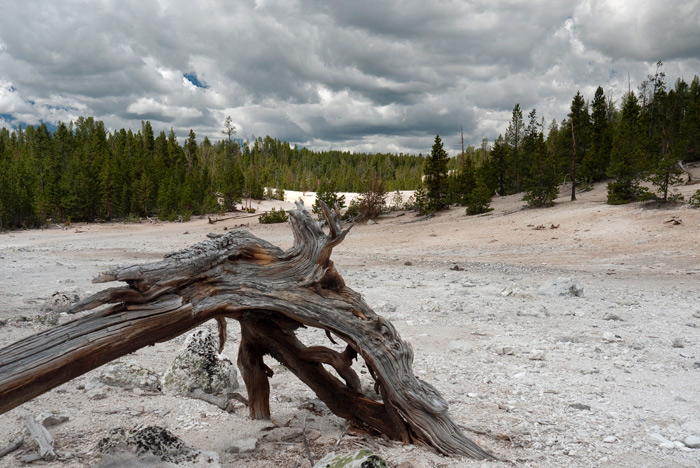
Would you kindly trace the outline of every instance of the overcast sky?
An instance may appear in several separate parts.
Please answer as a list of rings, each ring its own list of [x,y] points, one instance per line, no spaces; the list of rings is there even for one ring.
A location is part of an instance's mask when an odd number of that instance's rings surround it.
[[[141,120],[150,120],[156,131],[173,129],[183,139],[192,128],[199,138],[220,139],[223,119],[230,114],[241,137],[270,136],[315,149],[428,153],[437,133],[453,155],[460,148],[460,126],[467,144],[479,145],[484,136],[491,141],[506,128],[514,105],[519,102],[525,115],[533,108],[548,121],[564,118],[577,89],[590,101],[598,84],[617,101],[628,88],[628,72],[634,88],[652,72],[658,59],[663,61],[668,81],[700,75],[700,0],[578,0],[372,1],[178,0],[48,1],[3,0],[0,17],[0,127],[74,120],[79,116],[95,116],[111,130],[124,128],[140,129]]]

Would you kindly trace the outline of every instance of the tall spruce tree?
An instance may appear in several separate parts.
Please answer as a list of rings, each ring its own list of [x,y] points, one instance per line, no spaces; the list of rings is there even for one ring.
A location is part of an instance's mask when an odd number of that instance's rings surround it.
[[[612,144],[612,136],[610,130],[610,124],[608,120],[607,103],[603,88],[599,86],[596,90],[591,107],[590,141],[591,147],[582,158],[581,169],[581,179],[589,182],[593,182],[603,180],[606,176],[606,170],[609,164],[610,153]]]
[[[449,186],[448,185],[448,155],[444,148],[439,135],[436,135],[433,147],[431,153],[426,159],[424,171],[428,211],[432,212],[442,210],[447,207]]]
[[[623,99],[622,114],[614,137],[610,164],[607,171],[608,176],[615,180],[608,184],[607,199],[607,204],[625,204],[636,200],[641,194],[639,183],[643,168],[644,161],[646,160],[644,146],[645,134],[640,115],[641,109],[634,93],[627,93]]]
[[[544,139],[543,131],[544,121],[538,123],[536,113],[534,109],[529,115],[529,123],[523,139],[523,151],[530,162],[530,166],[524,182],[525,194],[523,199],[527,201],[529,207],[538,207],[551,206],[558,193],[558,180],[555,160],[552,153],[548,149]]]
[[[521,192],[523,177],[526,169],[526,165],[522,156],[522,142],[525,128],[524,124],[522,111],[518,102],[513,109],[511,121],[506,131],[505,141],[509,147],[509,162],[508,166],[511,171],[510,178],[510,183],[513,188],[513,193]]]
[[[589,134],[589,119],[588,107],[582,95],[578,91],[571,103],[569,118],[569,124],[571,148],[570,169],[569,175],[572,183],[571,194],[571,201],[576,201],[576,186],[579,181],[578,168],[587,153]]]

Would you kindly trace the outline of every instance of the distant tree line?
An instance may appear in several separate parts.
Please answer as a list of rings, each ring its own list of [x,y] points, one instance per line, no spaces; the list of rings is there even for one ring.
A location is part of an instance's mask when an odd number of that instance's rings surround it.
[[[229,117],[224,123],[224,138],[212,143],[206,136],[199,144],[192,130],[181,146],[173,130],[156,135],[149,121],[143,122],[138,133],[123,129],[107,133],[102,122],[81,117],[50,132],[44,124],[14,130],[0,129],[0,228],[36,227],[52,222],[109,220],[153,216],[168,220],[235,209],[244,197],[280,196],[284,190],[316,191],[329,206],[345,204],[336,192],[361,192],[361,205],[348,207],[369,217],[379,212],[388,192],[417,189],[413,198],[405,204],[421,213],[435,212],[454,204],[465,206],[468,215],[486,212],[493,196],[521,193],[530,207],[551,206],[563,181],[571,182],[571,197],[606,179],[610,205],[642,200],[672,201],[678,198],[670,189],[682,176],[681,162],[700,161],[700,81],[696,75],[689,84],[678,78],[671,89],[659,61],[656,72],[617,103],[599,86],[590,102],[577,91],[566,119],[548,124],[532,109],[525,120],[519,104],[515,105],[506,133],[497,137],[492,145],[485,138],[478,149],[471,145],[449,158],[438,135],[429,155],[377,154],[308,150],[268,136],[255,138],[241,146],[231,137],[236,133]],[[688,201],[700,206],[700,190]]]
[[[560,122],[552,121],[547,127],[544,119],[538,117],[534,108],[525,119],[519,104],[515,105],[505,135],[499,135],[491,147],[484,138],[480,149],[469,145],[458,157],[446,159],[439,135],[426,161],[423,186],[416,194],[417,209],[423,212],[437,211],[451,204],[466,205],[468,215],[486,211],[493,195],[509,195],[522,192],[529,206],[536,207],[549,206],[557,196],[560,185],[566,181],[571,183],[571,200],[575,199],[577,192],[590,189],[593,183],[607,180],[607,203],[622,204],[634,201],[654,200],[664,202],[680,199],[669,188],[682,180],[682,162],[700,161],[700,81],[696,75],[690,84],[679,78],[671,89],[665,81],[665,75],[660,61],[655,73],[642,83],[635,92],[630,91],[622,97],[620,109],[612,98],[606,96],[602,87],[598,87],[591,101],[586,101],[578,91],[573,98],[567,118]],[[700,190],[689,202],[700,205]]]
[[[227,138],[213,143],[206,137],[199,144],[192,130],[182,146],[173,130],[155,135],[150,122],[145,121],[137,133],[123,129],[108,133],[101,121],[82,117],[73,122],[59,124],[53,133],[43,124],[15,130],[0,128],[0,228],[36,227],[52,222],[110,220],[152,216],[165,220],[235,209],[244,197],[263,199],[265,187],[276,189],[267,195],[281,195],[283,190],[315,191],[322,187],[339,191],[362,191],[372,176],[380,178],[390,190],[419,187],[425,157],[399,154],[372,154],[335,151],[310,151],[267,136],[255,138],[241,146],[230,138],[236,131],[227,118],[223,132]]]

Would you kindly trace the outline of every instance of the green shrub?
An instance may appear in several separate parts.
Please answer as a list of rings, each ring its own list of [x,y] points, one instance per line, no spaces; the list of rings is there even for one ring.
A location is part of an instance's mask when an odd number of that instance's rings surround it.
[[[263,224],[267,224],[280,223],[286,222],[288,220],[288,216],[285,210],[281,208],[277,210],[273,207],[270,212],[264,213],[259,216],[259,222]]]
[[[692,195],[691,195],[688,201],[690,205],[696,208],[700,208],[700,190],[698,190]]]

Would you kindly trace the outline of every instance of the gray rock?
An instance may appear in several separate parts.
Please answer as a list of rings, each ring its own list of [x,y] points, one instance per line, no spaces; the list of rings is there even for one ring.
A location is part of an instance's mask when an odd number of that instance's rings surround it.
[[[157,426],[148,426],[140,429],[130,430],[122,428],[117,428],[110,431],[109,435],[98,442],[97,450],[106,456],[100,464],[98,468],[135,467],[147,466],[152,467],[205,468],[221,468],[218,453],[196,449],[188,446],[179,438],[164,428]]]
[[[607,342],[616,342],[621,341],[621,337],[611,332],[605,332],[603,335],[603,340]]]
[[[623,321],[623,319],[618,315],[614,313],[610,312],[609,312],[604,315],[603,320],[616,321]]]
[[[35,418],[37,422],[47,428],[59,425],[60,424],[69,420],[68,416],[57,411],[41,411]]]
[[[381,458],[368,449],[362,449],[349,454],[336,454],[332,452],[328,454],[315,464],[313,468],[387,468],[386,462]]]
[[[160,392],[161,388],[160,381],[158,374],[145,368],[134,362],[129,362],[117,361],[106,366],[98,376],[98,381],[106,385],[116,387],[128,389],[139,388],[146,391],[153,392]]]
[[[677,337],[672,340],[672,344],[673,348],[684,348],[685,342],[685,340],[684,339],[680,337]]]
[[[543,305],[541,305],[534,310],[518,310],[517,315],[520,316],[529,316],[541,318],[549,317],[550,315],[549,310]]]
[[[72,305],[78,303],[80,299],[77,294],[67,294],[58,292],[54,292],[44,303],[41,310],[42,312],[47,314],[51,312],[58,314],[68,311]]]
[[[700,420],[693,420],[695,421],[690,421],[683,424],[681,427],[682,430],[692,435],[700,436]]]
[[[430,301],[421,305],[420,310],[421,314],[425,314],[438,315],[442,313],[442,307],[439,301]]]
[[[659,446],[663,444],[669,444],[673,445],[673,442],[670,441],[660,434],[656,433],[653,433],[648,435],[645,439],[646,442],[652,445]]]
[[[543,350],[539,350],[535,349],[530,351],[528,357],[529,360],[540,361],[546,360],[545,359],[545,353]]]
[[[257,445],[258,439],[256,438],[248,438],[244,439],[234,440],[231,445],[227,450],[231,452],[251,452],[255,450]]]
[[[188,336],[182,349],[163,377],[163,389],[167,392],[177,394],[186,395],[196,389],[200,389],[207,393],[217,395],[227,395],[234,392],[239,386],[237,379],[237,373],[235,365],[227,359],[220,357],[218,353],[218,339],[206,328],[202,328],[195,331]]]
[[[579,403],[572,403],[574,404],[570,404],[569,407],[579,410],[582,410],[591,411],[591,406]]]
[[[560,296],[583,297],[584,293],[584,288],[576,277],[559,277],[555,280],[550,281],[539,289],[538,293],[544,295]]]
[[[691,436],[687,436],[683,441],[683,443],[686,447],[696,449],[696,448],[700,448],[700,437],[692,435]]]

